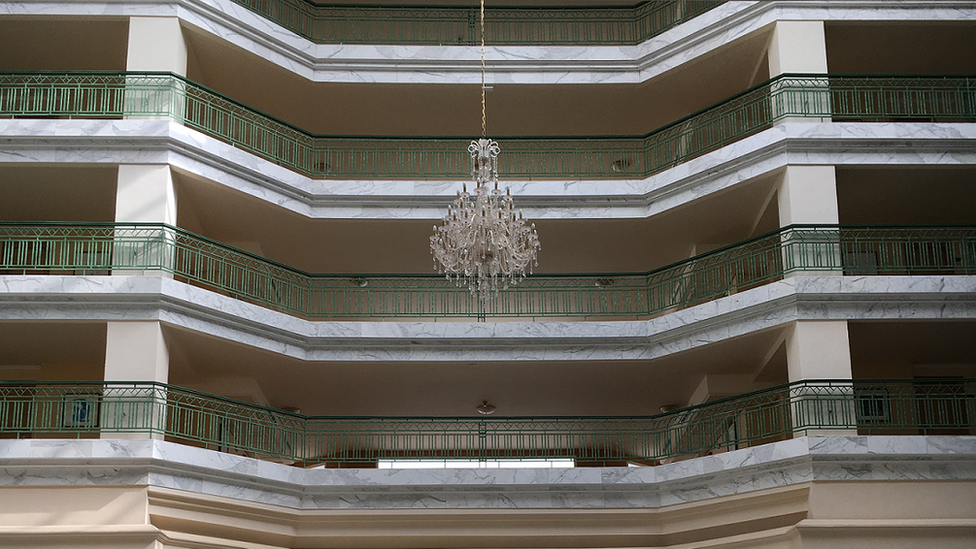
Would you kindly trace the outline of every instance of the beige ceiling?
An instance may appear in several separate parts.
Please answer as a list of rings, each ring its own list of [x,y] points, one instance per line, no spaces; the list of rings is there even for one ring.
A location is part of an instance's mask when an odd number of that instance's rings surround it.
[[[481,132],[480,85],[429,84],[313,83],[198,29],[184,27],[190,53],[188,77],[244,103],[317,134],[344,135],[471,136]],[[643,135],[659,127],[715,103],[748,87],[763,53],[767,33],[759,32],[713,52],[695,63],[675,69],[640,85],[612,84],[496,84],[487,96],[489,132],[494,136],[599,135]]]
[[[183,386],[207,385],[210,379],[254,378],[273,407],[298,407],[308,415],[457,416],[476,415],[474,407],[486,399],[498,407],[498,416],[657,414],[664,404],[685,404],[705,373],[752,375],[778,338],[778,330],[757,333],[654,361],[576,361],[418,362],[303,362],[180,329],[167,329],[166,335],[171,351],[171,382]]]
[[[114,220],[116,187],[118,168],[113,165],[87,166],[79,164],[52,165],[0,164],[0,221],[53,221],[106,222]]]
[[[183,24],[189,52],[188,77],[244,103],[284,119],[314,133],[333,135],[419,135],[472,136],[480,131],[480,93],[478,85],[312,83],[190,25]],[[763,59],[769,32],[769,27],[725,46],[690,64],[684,65],[642,84],[496,85],[489,93],[489,131],[495,136],[544,135],[641,135],[739,92],[764,76]],[[976,22],[884,22],[826,22],[829,68],[833,73],[976,73],[976,48],[971,48]],[[127,29],[125,17],[68,18],[35,16],[0,18],[0,70],[124,70]]]
[[[976,74],[976,21],[956,22],[901,22],[881,21],[877,22],[831,21],[825,24],[829,72],[837,74]]]
[[[650,361],[521,361],[424,363],[366,362],[304,362],[183,330],[167,329],[167,341],[180,357],[171,363],[171,380],[178,385],[192,386],[212,378],[241,376],[255,379],[273,407],[296,406],[308,415],[405,415],[456,416],[475,415],[474,407],[485,399],[496,405],[500,416],[564,415],[651,415],[667,404],[684,405],[705,375],[738,375],[747,382],[760,375],[765,386],[787,382],[785,363],[766,366],[775,372],[759,374],[764,359],[775,347],[782,330],[775,328]],[[899,322],[851,322],[850,327],[852,358],[857,376],[878,377],[878,365],[888,365],[887,377],[946,375],[976,377],[976,322],[970,321]]]
[[[309,272],[432,274],[427,240],[434,220],[309,219],[206,180],[177,173],[179,224],[184,228]],[[688,257],[694,244],[705,250],[714,245],[732,243],[776,227],[775,207],[766,210],[763,221],[754,227],[777,176],[770,177],[739,185],[729,191],[704,197],[685,206],[648,219],[590,219],[536,220],[543,242],[539,273],[641,272]],[[837,172],[840,219],[844,223],[976,223],[975,168],[946,166],[840,167]],[[61,165],[44,166],[0,164],[0,221],[113,221],[117,171],[114,166]]]
[[[16,17],[4,16],[0,18],[0,70],[109,70],[120,71],[125,69],[128,28],[127,18],[103,17],[80,17],[62,18],[46,16]]]
[[[0,380],[51,380],[70,381],[103,379],[106,339],[106,324],[98,322],[32,322],[0,321]]]
[[[959,377],[976,378],[976,321],[971,320],[955,321],[905,321],[869,322],[852,321],[848,324],[854,376],[860,378]]]
[[[433,272],[428,240],[434,222],[430,220],[309,219],[207,181],[180,174],[178,178],[180,226],[309,272],[354,273],[429,274]],[[593,273],[642,272],[689,257],[694,245],[732,243],[748,237],[774,182],[772,177],[737,186],[732,190],[697,200],[686,206],[649,219],[587,219],[535,220],[543,247],[536,273]]]
[[[220,380],[252,380],[273,407],[297,406],[309,415],[406,415],[459,416],[474,415],[474,406],[486,399],[496,405],[500,416],[537,415],[621,415],[654,414],[664,404],[684,404],[706,374],[737,375],[747,382],[757,376],[766,385],[786,382],[781,353],[773,354],[775,365],[759,372],[765,356],[774,349],[780,335],[779,328],[755,333],[651,361],[553,361],[433,362],[399,363],[379,361],[355,362],[305,362],[183,329],[167,327],[163,331],[170,350],[170,381],[176,385],[222,393]],[[855,377],[976,377],[976,320],[953,321],[852,321],[849,326]],[[105,324],[100,322],[40,322],[0,321],[0,380],[100,380],[105,349]],[[244,396],[227,388],[222,394]]]
[[[869,167],[837,167],[837,176],[840,222],[850,224],[945,223],[976,223],[976,168],[964,166],[905,166],[883,167],[873,166]]]

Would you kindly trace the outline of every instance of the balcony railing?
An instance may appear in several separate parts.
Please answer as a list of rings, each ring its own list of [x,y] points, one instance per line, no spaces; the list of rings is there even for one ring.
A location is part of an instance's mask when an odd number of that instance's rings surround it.
[[[788,119],[957,122],[976,122],[976,76],[864,76],[782,75],[648,134],[634,137],[498,137],[505,153],[499,157],[499,172],[505,178],[643,178],[772,127],[775,122]],[[0,73],[0,118],[169,118],[307,176],[361,179],[385,178],[468,179],[470,169],[466,138],[348,137],[314,135],[183,78],[169,74],[129,73],[7,73]]]
[[[300,0],[233,0],[250,10],[313,42],[336,44],[362,44],[471,45],[480,42],[478,6],[402,6],[328,5]],[[634,7],[619,6],[555,7],[485,7],[485,40],[491,45],[629,45],[640,43],[725,2],[721,1],[657,1],[642,2]]]
[[[230,296],[305,318],[354,320],[418,318],[486,318],[640,319],[691,306],[758,286],[793,273],[830,273],[856,275],[976,274],[976,226],[791,226],[642,274],[531,276],[484,304],[465,288],[459,288],[441,276],[346,275],[309,274],[177,228],[159,224],[85,224],[0,222],[0,274],[105,275],[168,273],[180,280]]]
[[[572,459],[579,463],[652,465],[670,460],[747,447],[819,431],[844,431],[863,434],[976,434],[976,380],[925,380],[856,380],[799,382],[653,416],[633,417],[401,417],[310,417],[157,383],[59,382],[0,382],[0,438],[81,438],[143,435],[255,457],[288,461],[299,465],[374,466],[379,459]]]

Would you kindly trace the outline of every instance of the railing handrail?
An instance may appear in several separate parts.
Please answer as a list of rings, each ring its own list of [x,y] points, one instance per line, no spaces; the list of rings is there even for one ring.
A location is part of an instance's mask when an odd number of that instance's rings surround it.
[[[684,415],[692,412],[763,395],[814,387],[839,388],[904,384],[923,385],[953,384],[976,385],[976,378],[945,377],[941,378],[887,378],[815,379],[788,382],[665,412],[648,415],[622,415],[612,416],[574,415],[552,416],[539,415],[531,416],[419,416],[309,415],[213,394],[168,383],[149,381],[126,381],[0,380],[0,391],[9,387],[35,388],[42,387],[91,387],[133,389],[144,390],[148,389],[159,390],[161,394],[180,392],[212,400],[241,406],[246,408],[285,415],[304,420],[367,421],[454,421],[496,423],[519,421],[645,421]]]
[[[294,10],[287,14],[272,9],[265,4],[256,6],[244,0],[233,0],[238,4],[315,43],[376,44],[392,45],[399,44],[434,45],[474,44],[477,33],[470,19],[477,11],[477,7],[439,4],[410,6],[385,4],[337,4],[321,3],[308,0],[297,0]],[[528,37],[504,39],[492,36],[491,45],[635,45],[646,41],[725,2],[711,1],[652,3],[647,1],[637,2],[631,5],[551,6],[498,5],[485,7],[485,16],[493,31],[509,29],[503,18],[506,14],[515,13],[537,14],[547,12],[568,14],[564,18],[581,28],[593,18],[579,18],[579,14],[596,12],[605,15],[619,25],[613,30],[631,35],[629,39],[608,37],[587,39],[574,32],[572,39],[541,38],[537,30],[534,38]],[[423,37],[374,39],[356,38],[348,32],[335,37],[315,31],[315,22],[324,19],[329,11],[348,13],[357,11],[368,16],[367,20],[382,23],[394,23],[405,19],[417,22],[404,16],[425,11],[440,11],[444,16],[435,19],[442,21],[446,18],[455,19],[454,24],[464,22],[465,36],[439,34],[428,28],[422,33]],[[667,20],[661,24],[645,28],[640,24],[644,18],[664,12],[673,5],[690,5],[695,9],[667,14]],[[524,23],[545,25],[550,18],[522,18]],[[274,7],[287,10],[288,3],[278,0]],[[346,22],[340,18],[332,21],[336,23]],[[543,36],[552,33],[542,31]]]
[[[782,74],[641,136],[529,136],[497,137],[508,148],[501,170],[506,177],[586,177],[626,179],[646,177],[762,131],[778,121],[795,117],[850,119],[923,116],[943,121],[976,121],[976,75],[876,75]],[[122,72],[0,71],[1,116],[20,117],[42,116],[99,117],[147,116],[168,118],[311,177],[408,178],[459,179],[467,172],[463,144],[467,137],[366,136],[314,134],[175,74],[156,72]],[[950,95],[935,85],[938,81],[952,84]],[[921,101],[915,96],[926,91]]]
[[[791,224],[681,260],[646,271],[625,272],[550,273],[533,275],[534,278],[606,278],[647,277],[698,262],[747,245],[789,232],[804,231],[837,231],[863,229],[870,230],[883,230],[887,229],[902,230],[931,229],[956,230],[976,230],[976,223],[914,223],[910,224]],[[318,273],[306,271],[256,254],[170,224],[151,222],[110,222],[6,221],[0,220],[0,228],[9,227],[99,228],[116,230],[130,228],[168,231],[205,242],[212,245],[291,272],[297,275],[312,278],[328,278],[345,279],[361,277],[376,278],[418,278],[443,279],[444,275],[433,273],[407,273],[401,274],[379,273]],[[0,233],[0,243],[4,240]]]
[[[290,411],[205,392],[168,383],[153,381],[99,381],[27,380],[10,381],[0,380],[0,392],[6,387],[55,387],[114,388],[144,390],[148,389],[159,390],[164,392],[177,391],[208,399],[268,412],[278,413],[304,419],[311,419],[315,416],[309,416]]]
[[[26,76],[73,77],[96,76],[126,78],[171,78],[184,84],[206,92],[248,111],[299,132],[312,139],[321,138],[341,138],[345,137],[354,138],[385,138],[383,137],[357,136],[323,135],[314,134],[298,126],[255,107],[246,104],[214,89],[190,79],[183,75],[169,71],[84,71],[80,70],[68,71],[55,71],[51,70],[41,71],[13,70],[9,71],[0,71],[0,78],[21,75]],[[439,139],[435,137],[429,139]]]
[[[473,300],[468,291],[436,274],[311,274],[173,226],[160,223],[54,223],[0,222],[0,269],[10,274],[116,274],[156,272],[173,274],[178,280],[284,312],[308,318],[435,317],[493,318],[520,317],[644,318],[691,306],[777,280],[791,273],[814,271],[888,275],[925,274],[976,274],[976,224],[880,225],[791,225],[642,273],[532,275],[487,304]]]
[[[805,79],[814,81],[851,79],[860,78],[880,81],[885,79],[972,80],[976,85],[976,74],[955,74],[891,73],[877,74],[855,73],[782,73],[752,86],[673,121],[642,134],[575,134],[553,135],[504,135],[492,136],[496,141],[563,140],[569,141],[586,140],[627,140],[646,139],[674,127],[683,125],[693,118],[707,113],[752,93],[789,79]],[[74,70],[68,71],[46,70],[0,70],[0,78],[7,76],[61,76],[70,77],[99,76],[127,78],[132,77],[169,77],[211,94],[221,99],[301,133],[311,139],[360,139],[410,141],[464,141],[477,138],[477,135],[444,135],[418,136],[371,134],[337,134],[315,133],[231,97],[215,89],[173,72],[163,71],[117,71],[103,70],[97,71]],[[781,116],[786,117],[793,115],[788,113]]]
[[[607,6],[598,4],[586,5],[557,4],[551,5],[519,5],[513,0],[504,0],[513,3],[507,4],[498,3],[485,7],[486,12],[505,10],[532,11],[563,10],[612,11],[632,11],[651,2],[651,0],[638,0],[629,5],[622,2],[619,4]],[[318,2],[311,0],[296,0],[313,7],[367,9],[379,11],[390,9],[440,9],[463,12],[469,12],[477,8],[470,6],[445,4],[435,1],[429,4],[421,4],[406,6],[392,2],[386,3],[346,3]]]
[[[933,434],[949,430],[971,433],[976,426],[976,379],[941,379],[868,380],[856,379],[797,381],[656,415],[491,417],[477,416],[309,416],[186,389],[171,384],[151,382],[52,381],[0,381],[0,433],[21,436],[36,433],[48,436],[109,438],[113,434],[162,435],[169,440],[305,465],[326,464],[374,464],[381,459],[515,459],[570,458],[580,462],[659,464],[673,458],[740,448],[823,430],[902,434]]]

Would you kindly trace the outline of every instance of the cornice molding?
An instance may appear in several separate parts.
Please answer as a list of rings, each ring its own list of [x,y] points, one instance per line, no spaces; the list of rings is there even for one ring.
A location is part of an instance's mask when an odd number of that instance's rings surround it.
[[[739,0],[721,5],[636,46],[508,46],[488,47],[489,82],[537,84],[596,83],[639,83],[708,54],[722,46],[764,28],[777,20],[940,21],[971,20],[976,16],[976,2],[959,0],[908,0],[895,3],[876,0],[773,0],[769,1]],[[334,82],[433,83],[480,83],[480,54],[473,46],[338,45],[313,43],[229,0],[113,0],[73,2],[65,0],[23,0],[0,4],[0,15],[123,16],[177,16],[188,24],[260,56],[281,67],[313,81]]]
[[[864,436],[807,436],[653,467],[622,468],[385,470],[381,469],[308,469],[164,441],[144,440],[0,440],[0,471],[18,471],[18,477],[0,476],[0,486],[134,485],[150,487],[150,497],[173,508],[201,505],[220,514],[257,514],[288,521],[328,515],[339,521],[386,515],[389,519],[424,515],[438,510],[457,517],[495,516],[502,519],[523,513],[536,517],[573,517],[591,511],[605,517],[618,516],[645,520],[693,511],[704,506],[731,504],[755,496],[790,500],[794,488],[804,493],[812,482],[976,480],[976,436]],[[504,509],[466,498],[465,494],[509,499]],[[411,496],[426,498],[430,505],[422,509]],[[89,473],[90,468],[104,473],[94,478]],[[55,468],[62,474],[45,474]]]
[[[940,165],[976,165],[976,124],[898,123],[784,123],[646,178],[635,180],[506,180],[527,216],[533,219],[565,219],[648,218],[707,195],[768,176],[790,165]],[[439,219],[458,187],[458,181],[392,180],[314,180],[168,120],[59,120],[55,128],[49,120],[0,120],[0,164],[170,164],[173,168],[247,194],[306,217],[318,219]]]
[[[156,321],[303,360],[327,362],[386,361],[479,361],[650,360],[763,330],[781,327],[798,320],[952,320],[976,318],[976,276],[858,276],[792,277],[686,309],[639,321],[569,322],[353,322],[307,321],[162,277],[84,276],[26,276],[0,275],[0,321]]]

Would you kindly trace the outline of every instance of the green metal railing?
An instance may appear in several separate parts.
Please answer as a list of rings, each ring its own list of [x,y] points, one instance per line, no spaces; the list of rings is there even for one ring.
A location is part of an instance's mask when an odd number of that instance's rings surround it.
[[[327,5],[298,0],[233,0],[250,10],[313,42],[335,44],[372,44],[473,45],[480,41],[478,6],[412,6]],[[721,1],[659,1],[641,2],[633,7],[620,6],[548,7],[509,6],[501,7],[487,6],[485,10],[485,40],[490,45],[629,45],[640,43],[725,2]]]
[[[78,438],[120,435],[164,436],[168,440],[262,458],[284,460],[307,466],[319,464],[374,466],[379,459],[512,459],[569,458],[578,462],[657,464],[667,460],[741,448],[821,431],[844,431],[863,434],[976,434],[976,380],[925,380],[881,380],[803,381],[657,415],[640,417],[476,417],[383,418],[377,417],[310,417],[157,383],[59,382],[0,382],[0,438]]]
[[[782,75],[648,134],[636,137],[500,137],[504,152],[499,158],[499,174],[511,178],[640,178],[653,174],[767,129],[779,120],[803,118],[856,121],[916,121],[955,122],[976,121],[976,76],[864,76]],[[176,75],[156,73],[0,73],[0,117],[25,118],[169,118],[310,177],[468,179],[470,170],[466,138],[360,137],[316,136]]]
[[[392,318],[604,318],[645,318],[745,290],[792,273],[810,272],[867,275],[976,274],[976,226],[790,226],[642,274],[531,276],[484,304],[468,291],[439,276],[347,275],[309,274],[177,228],[159,224],[80,224],[0,222],[0,274],[86,275],[168,273],[182,281],[301,317],[352,320]]]

